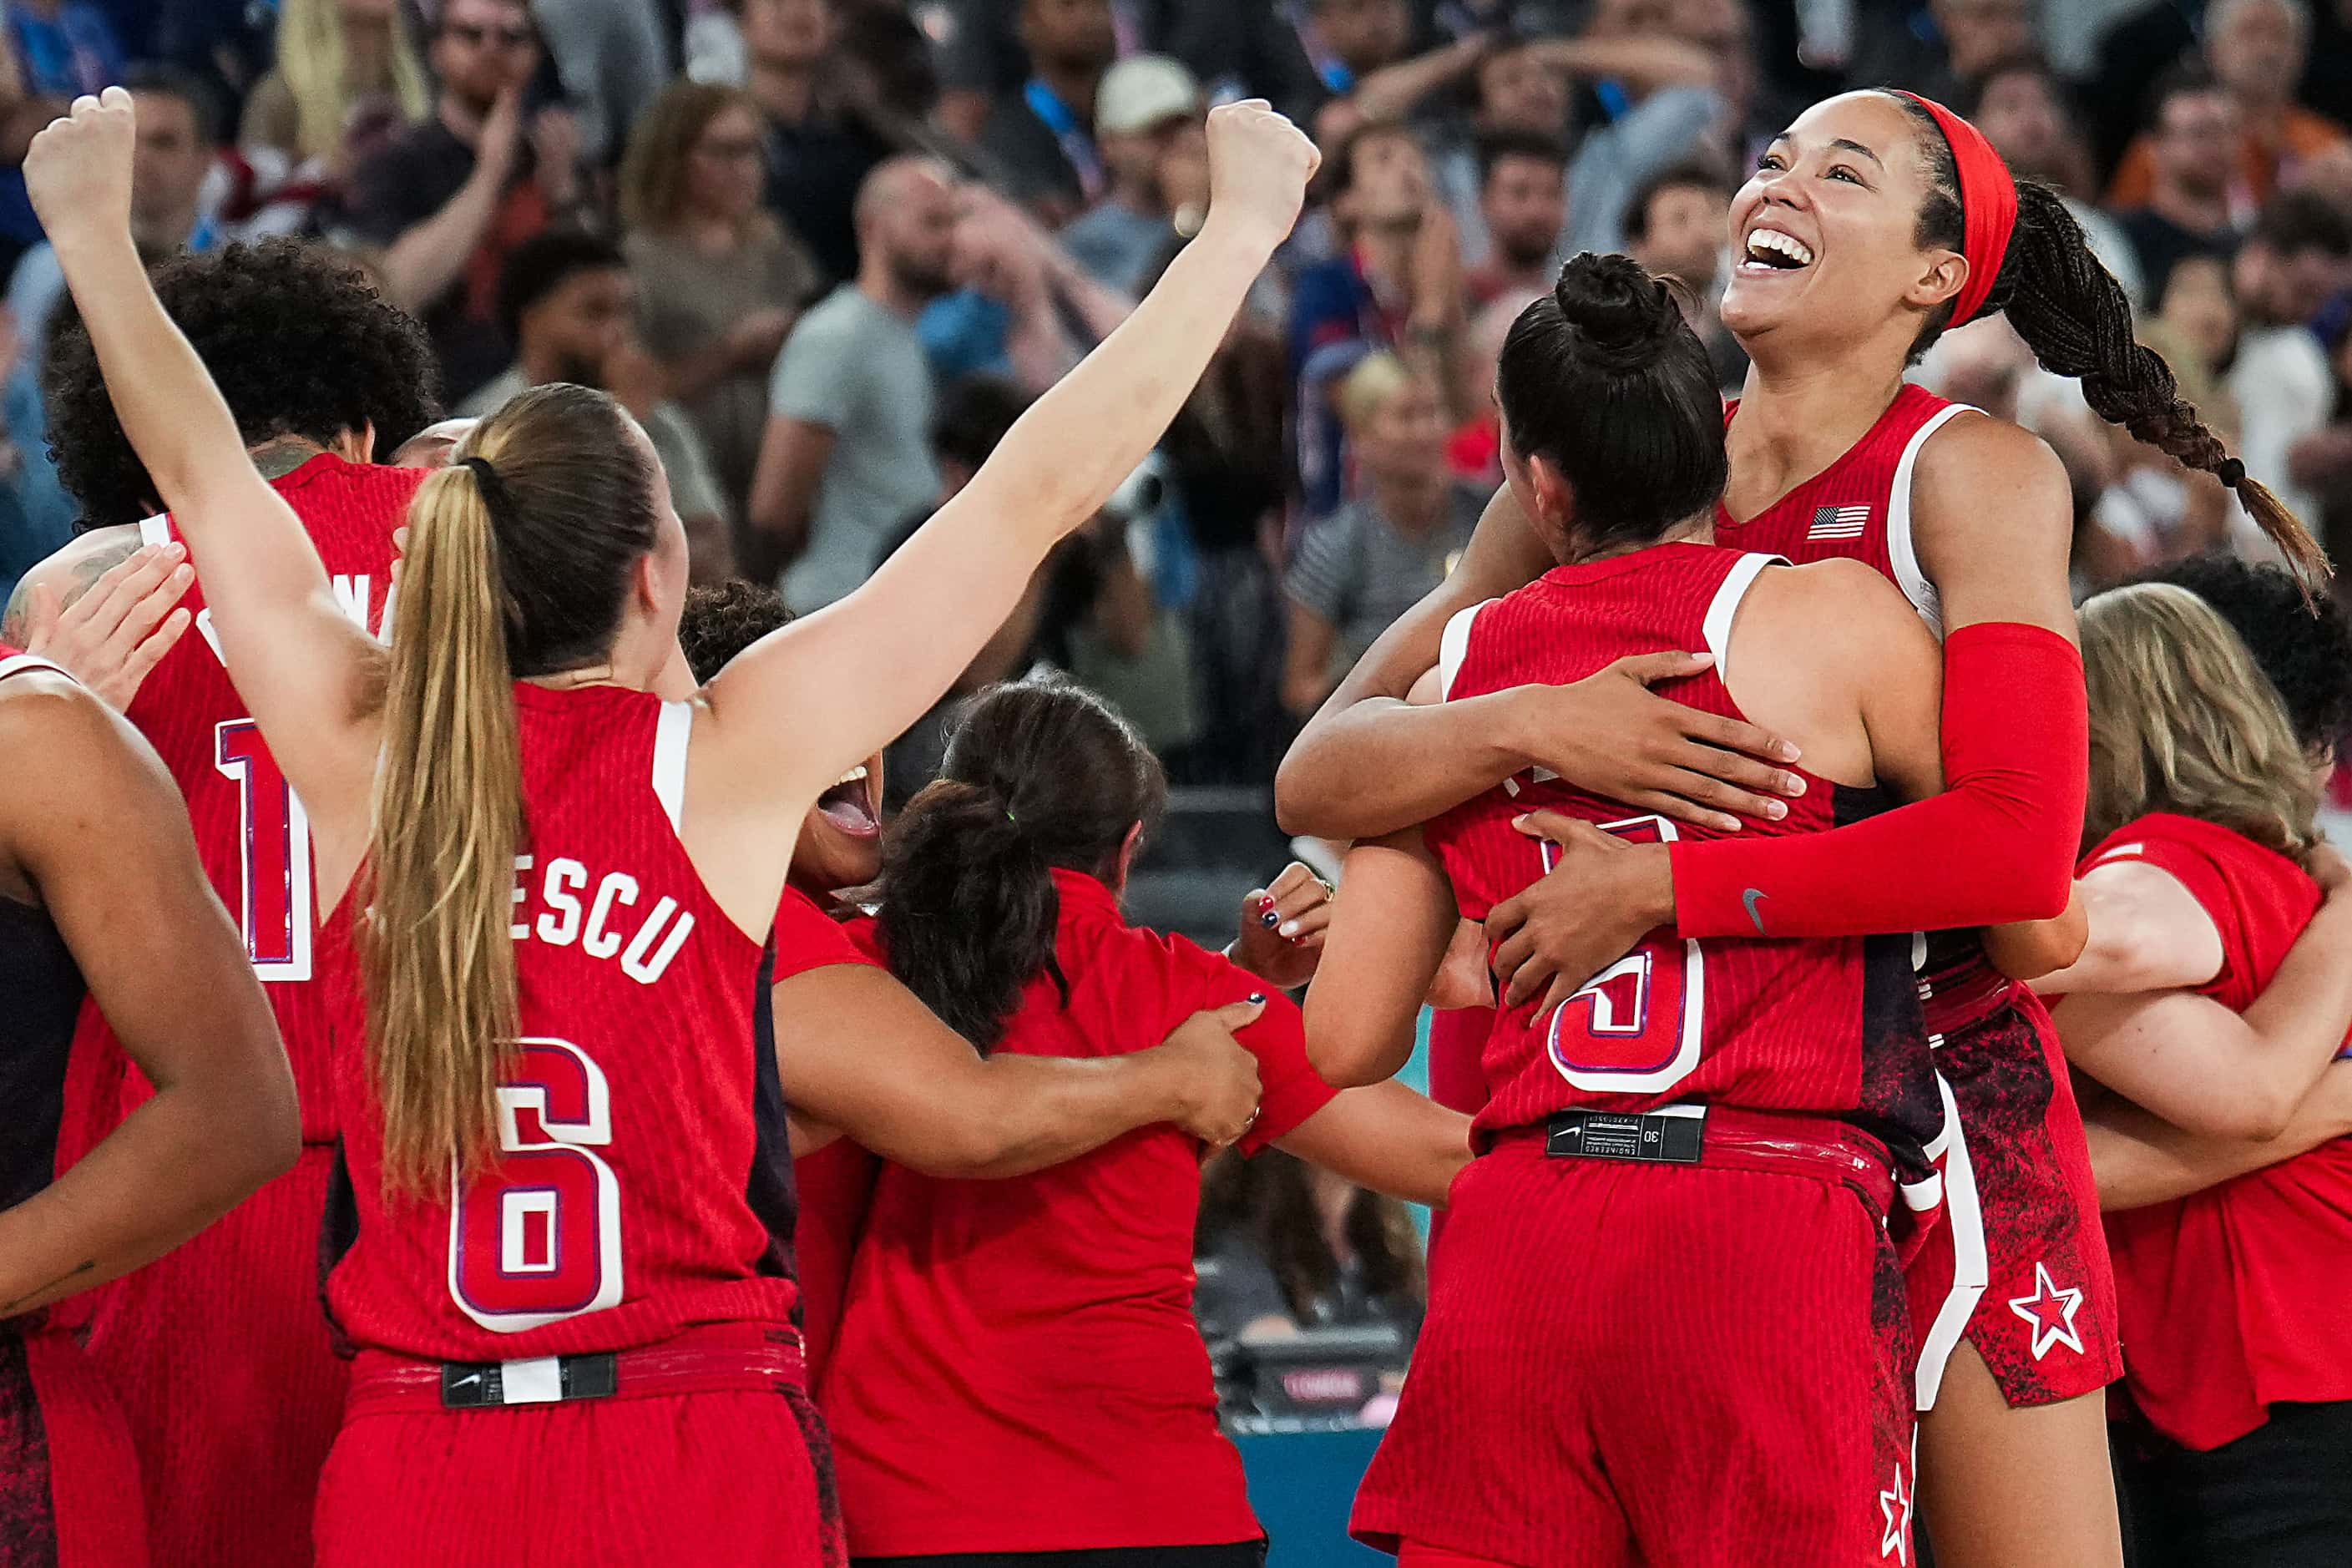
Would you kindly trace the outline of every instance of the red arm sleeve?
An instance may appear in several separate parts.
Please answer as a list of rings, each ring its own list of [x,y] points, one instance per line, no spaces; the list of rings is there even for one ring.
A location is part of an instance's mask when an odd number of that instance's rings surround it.
[[[1971,927],[2053,918],[2065,907],[2083,824],[2088,769],[2086,699],[2080,654],[2064,637],[2044,628],[2015,623],[1984,623],[1956,629],[1945,639],[1941,745],[1946,793],[1827,834],[1675,843],[1671,850],[1677,929],[1685,937],[1768,934],[1776,937],[1853,935]]]

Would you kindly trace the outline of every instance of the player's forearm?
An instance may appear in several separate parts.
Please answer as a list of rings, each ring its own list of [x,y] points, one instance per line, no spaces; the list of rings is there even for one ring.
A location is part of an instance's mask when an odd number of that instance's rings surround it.
[[[1373,837],[1417,825],[1490,789],[1528,764],[1517,737],[1522,698],[1516,689],[1431,705],[1413,705],[1388,697],[1368,699],[1341,709],[1328,704],[1286,758],[1277,780],[1278,805],[1285,827],[1338,839]]]
[[[275,1073],[239,1074],[211,1083],[185,1082],[166,1088],[130,1115],[103,1142],[41,1193],[0,1215],[0,1317],[14,1315],[80,1293],[143,1266],[180,1245],[293,1163],[299,1148],[299,1128],[291,1079],[279,1052]]]

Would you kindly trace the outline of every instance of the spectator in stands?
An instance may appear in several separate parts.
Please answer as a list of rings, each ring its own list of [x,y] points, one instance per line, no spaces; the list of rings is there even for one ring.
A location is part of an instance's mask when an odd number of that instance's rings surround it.
[[[635,340],[635,289],[621,250],[608,239],[557,229],[523,241],[505,258],[496,298],[498,321],[504,338],[517,346],[514,363],[459,405],[460,416],[485,417],[525,389],[552,382],[567,382],[608,391],[638,420],[667,475],[670,501],[687,532],[692,582],[722,582],[733,574],[729,514],[698,435],[682,410],[664,398],[664,376]]]
[[[1393,1322],[1412,1342],[1426,1308],[1426,1269],[1419,1234],[1405,1205],[1276,1149],[1245,1160],[1229,1153],[1213,1165],[1204,1182],[1196,1247],[1200,1281],[1194,1306],[1204,1333],[1215,1338]]]
[[[403,126],[420,121],[432,110],[432,93],[406,11],[394,0],[280,0],[276,28],[276,64],[255,85],[246,102],[237,142],[249,158],[265,149],[278,155],[286,171],[307,164],[331,176],[341,177],[352,164],[351,138],[355,126]]]
[[[2064,205],[2083,228],[2092,252],[2116,278],[2136,305],[2147,299],[2136,252],[2116,222],[2078,195],[2092,188],[2089,151],[2073,124],[2063,85],[2047,63],[2035,55],[2019,55],[1994,63],[1976,77],[1972,99],[1957,105],[1985,134],[2017,177],[2037,181],[2060,190]]]
[[[137,121],[137,137],[133,157],[131,222],[134,237],[142,250],[158,258],[182,250],[206,251],[222,242],[219,227],[201,210],[202,186],[215,162],[216,139],[208,89],[186,73],[168,67],[140,67],[128,73],[124,84],[131,90]],[[19,261],[8,287],[7,302],[23,339],[25,364],[36,369],[45,354],[50,317],[65,290],[64,274],[46,240],[28,250]]]
[[[77,0],[8,0],[5,9],[9,33],[26,88],[36,95],[68,100],[123,80],[125,56],[104,8]]]
[[[2310,15],[2305,0],[2213,0],[2205,16],[2203,58],[2231,104],[2233,119],[2227,192],[2231,220],[2243,225],[2293,170],[2294,164],[2346,141],[2346,129],[2293,101],[2293,92],[2303,73],[2310,35]],[[2126,206],[2153,203],[2158,150],[2145,133],[2127,151],[2109,189],[2109,205]]]
[[[766,379],[795,318],[817,292],[816,266],[795,238],[761,205],[762,124],[757,105],[740,89],[682,80],[672,84],[636,125],[621,174],[620,207],[626,233],[622,246],[636,281],[640,325],[646,347],[670,376],[670,395],[689,414],[708,449],[732,516],[744,515],[766,422]]]
[[[829,285],[856,278],[859,265],[855,205],[864,182],[890,150],[866,125],[845,110],[835,62],[838,0],[740,0],[741,31],[749,60],[747,89],[768,118],[767,204],[811,249]]]
[[[1623,37],[1583,40],[1589,68],[1603,74],[1624,107],[1585,132],[1569,171],[1569,226],[1559,260],[1582,251],[1612,252],[1624,249],[1623,221],[1637,192],[1664,170],[1706,157],[1713,143],[1736,132],[1746,107],[1722,92],[1727,68],[1718,57],[1669,37],[1639,34]],[[1737,25],[1745,29],[1744,13],[1738,13]],[[1746,81],[1737,69],[1730,79]]]
[[[1487,241],[1487,259],[1467,272],[1467,289],[1471,303],[1483,308],[1504,295],[1548,291],[1558,275],[1557,257],[1567,216],[1566,153],[1557,139],[1530,132],[1496,132],[1480,138],[1478,148],[1481,169],[1478,216]]]
[[[1361,484],[1359,497],[1307,528],[1286,581],[1291,605],[1284,704],[1298,719],[1311,715],[1376,637],[1444,579],[1475,529],[1486,497],[1453,480],[1446,456],[1449,430],[1436,387],[1390,354],[1375,353],[1360,362],[1339,387],[1338,399]]]
[[[1088,277],[1025,210],[976,181],[958,191],[958,216],[950,267],[954,290],[925,306],[917,326],[936,380],[943,381],[975,373],[1009,376],[1036,395],[1074,367],[1086,347],[1069,328],[1074,321],[1090,342],[1107,337],[1134,307],[1132,299],[1104,288]]]
[[[1160,55],[1137,55],[1117,63],[1105,75],[1096,100],[1095,132],[1108,185],[1102,198],[1062,230],[1059,241],[1076,263],[1095,279],[1132,298],[1138,296],[1142,280],[1174,237],[1172,208],[1162,178],[1162,164],[1178,140],[1202,137],[1206,105],[1197,82],[1181,64]]]
[[[460,397],[483,384],[512,352],[498,332],[493,309],[500,267],[514,247],[556,222],[587,216],[587,192],[577,163],[578,135],[569,111],[558,104],[528,110],[524,94],[541,61],[538,34],[523,0],[444,0],[431,44],[431,62],[441,86],[433,116],[362,160],[354,175],[347,216],[352,232],[383,253],[375,265],[392,299],[421,318],[434,342],[451,395]]]
[[[1848,84],[1855,89],[1891,85],[1908,89],[1955,105],[1980,88],[1982,76],[1998,63],[2035,49],[2032,9],[2030,0],[1928,0],[1928,4],[1874,7],[1863,18],[1865,29],[1845,73]]]
[[[940,480],[929,447],[934,399],[932,377],[915,323],[925,304],[948,289],[956,217],[951,174],[925,160],[896,159],[878,166],[860,193],[856,215],[861,255],[859,274],[803,315],[779,356],[771,383],[768,422],[752,489],[747,574],[764,580],[785,569],[780,589],[796,614],[819,608],[851,591],[868,576],[891,530],[910,511],[937,503]]]
[[[1428,138],[1427,149],[1433,183],[1457,221],[1465,262],[1475,268],[1489,260],[1491,245],[1482,211],[1488,164],[1484,151],[1495,138],[1532,138],[1562,143],[1568,122],[1568,70],[1543,46],[1549,40],[1529,37],[1498,41],[1479,61],[1474,77],[1472,110],[1458,132],[1442,129]]]
[[[1419,117],[1436,96],[1467,78],[1497,40],[1497,33],[1475,29],[1419,55],[1412,54],[1412,20],[1404,0],[1308,0],[1301,38],[1323,81],[1338,100],[1317,117],[1318,140],[1331,141],[1365,121],[1405,121]]]
[[[674,75],[676,24],[662,7],[638,0],[532,0],[532,14],[576,121],[580,150],[587,165],[605,169],[619,160],[630,129]]]
[[[1008,195],[1032,207],[1048,224],[1058,227],[1104,195],[1109,178],[1095,140],[1094,121],[1099,87],[1118,49],[1109,0],[1022,0],[1019,35],[1029,58],[1030,74],[1021,89],[998,100],[979,138],[981,147],[1002,164]]]
[[[1369,349],[1396,352],[1450,401],[1467,297],[1458,240],[1449,214],[1432,197],[1425,162],[1415,138],[1399,123],[1376,122],[1361,126],[1327,161],[1330,210],[1343,247],[1340,255],[1301,272],[1295,282],[1289,337],[1297,380],[1299,461],[1309,514],[1321,515],[1342,500],[1345,470],[1344,432],[1332,419],[1328,388]]]
[[[2234,247],[2230,190],[2235,132],[2231,100],[2207,69],[2187,63],[2162,79],[2151,95],[2148,132],[2143,137],[2147,177],[2144,205],[2118,214],[2118,223],[2134,249],[2149,299],[2160,299],[2171,267],[2189,254],[2226,252]]]
[[[1692,322],[1707,349],[1720,384],[1731,395],[1746,377],[1747,357],[1720,321],[1718,307],[1727,278],[1725,265],[1731,186],[1715,169],[1696,163],[1665,170],[1636,192],[1626,218],[1626,251],[1650,271],[1682,280],[1699,313]]]
[[[2336,410],[2337,386],[2326,353],[2312,327],[2324,307],[2352,281],[2352,219],[2317,196],[2292,192],[2268,203],[2238,252],[2231,279],[2242,325],[2235,352],[2225,384],[2238,405],[2242,423],[2240,454],[2250,474],[2272,487],[2300,516],[2316,516],[2319,499],[2295,482],[2292,455],[2298,445],[2326,430]],[[2250,529],[2244,531],[2247,548],[2255,548]]]

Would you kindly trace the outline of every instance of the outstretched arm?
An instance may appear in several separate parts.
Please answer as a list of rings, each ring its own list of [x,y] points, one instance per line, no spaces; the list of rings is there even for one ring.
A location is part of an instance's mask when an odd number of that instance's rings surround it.
[[[235,419],[189,342],[166,315],[146,279],[128,227],[133,115],[129,93],[110,87],[101,99],[83,98],[36,139],[26,163],[27,186],[84,319],[121,423],[189,545],[228,671],[320,833],[322,860],[356,859],[374,769],[378,727],[368,717],[382,650],[339,606],[315,549],[299,519],[249,461]]]
[[[1618,661],[1583,680],[1561,687],[1530,686],[1418,709],[1403,702],[1414,680],[1437,663],[1443,629],[1457,612],[1522,587],[1556,564],[1506,488],[1496,492],[1455,571],[1374,642],[1302,731],[1281,764],[1276,782],[1276,810],[1286,830],[1339,839],[1371,837],[1415,826],[1531,766],[1546,767],[1586,790],[1684,820],[1732,830],[1735,811],[1761,818],[1785,809],[1768,795],[1794,793],[1791,775],[1758,757],[1793,763],[1796,752],[1762,730],[1651,695],[1650,682],[1694,674],[1706,664],[1690,653],[1663,652]]]
[[[1258,104],[1220,108],[1209,121],[1214,200],[1205,226],[1135,314],[1017,421],[975,479],[849,597],[764,638],[729,665],[709,689],[724,811],[739,828],[787,847],[808,804],[845,769],[894,738],[940,696],[1016,604],[1049,548],[1092,516],[1158,439],[1200,376],[1256,277],[1293,223],[1318,154],[1298,131]]]
[[[16,675],[0,703],[0,755],[39,760],[13,777],[0,835],[0,879],[26,881],[67,942],[101,1013],[158,1091],[78,1163],[38,1194],[0,1215],[0,1316],[15,1315],[101,1284],[168,1252],[293,1163],[300,1136],[293,1082],[273,1019],[236,931],[205,876],[177,791],[152,750],[93,696],[52,675]]]

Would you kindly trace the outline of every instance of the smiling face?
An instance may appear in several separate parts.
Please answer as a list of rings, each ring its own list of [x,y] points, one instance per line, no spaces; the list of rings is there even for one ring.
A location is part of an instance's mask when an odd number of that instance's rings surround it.
[[[1931,191],[1916,124],[1896,100],[1879,92],[1856,92],[1816,104],[1771,143],[1755,173],[1732,201],[1730,236],[1735,262],[1722,301],[1721,319],[1746,346],[1770,334],[1784,342],[1848,342],[1884,333],[1907,348],[1930,310],[1958,292],[1967,277],[1967,264],[1955,251],[1918,247],[1919,214]]]
[[[879,752],[844,774],[843,778],[823,794],[805,819],[793,856],[789,875],[792,885],[823,900],[842,890],[863,887],[876,880],[880,874],[882,846],[881,810],[884,784],[884,758]]]

